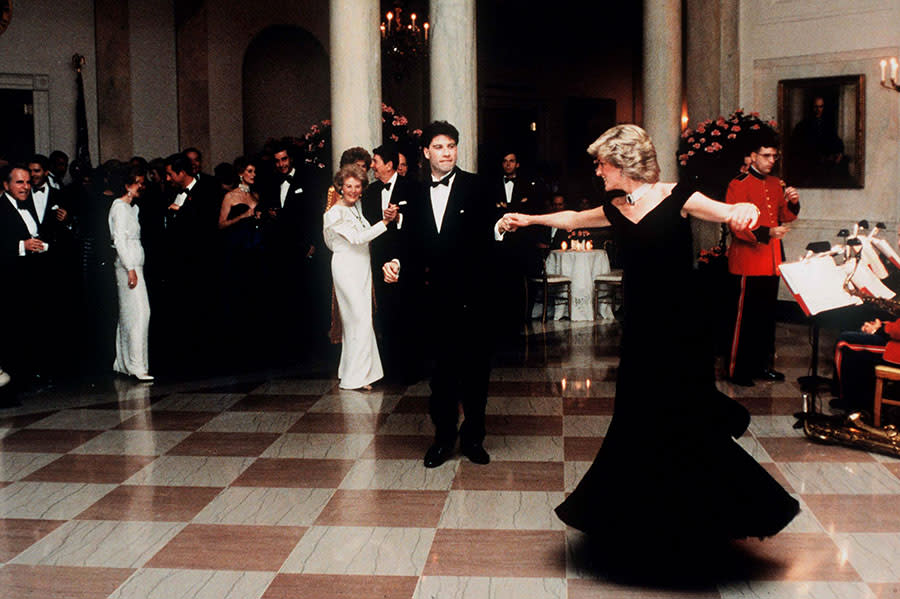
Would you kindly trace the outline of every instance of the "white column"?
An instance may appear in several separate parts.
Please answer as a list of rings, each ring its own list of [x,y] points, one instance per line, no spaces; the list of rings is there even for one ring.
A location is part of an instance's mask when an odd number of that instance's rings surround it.
[[[446,120],[456,126],[460,133],[459,148],[459,166],[465,170],[474,171],[477,164],[477,61],[476,38],[476,13],[475,0],[433,0],[431,4],[431,18],[432,22],[430,51],[431,89],[430,95],[432,120]]]
[[[378,0],[330,0],[330,39],[332,151],[333,166],[337,167],[341,153],[349,147],[360,146],[369,150],[381,144],[382,131],[381,114],[380,6]]]
[[[682,82],[681,71],[682,57],[681,0],[644,0],[643,79],[643,104],[644,126],[654,141],[661,170],[661,181],[675,181],[677,176],[677,167],[675,155],[679,141],[682,100]]]

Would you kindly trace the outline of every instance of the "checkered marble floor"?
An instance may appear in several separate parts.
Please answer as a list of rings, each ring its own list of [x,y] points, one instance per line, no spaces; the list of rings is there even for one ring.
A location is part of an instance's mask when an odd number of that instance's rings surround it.
[[[585,539],[559,522],[551,511],[584,474],[602,440],[612,412],[618,325],[558,322],[533,331],[515,347],[499,352],[491,380],[486,446],[493,460],[485,467],[457,458],[432,471],[420,464],[433,432],[426,412],[428,386],[384,387],[369,393],[340,391],[333,376],[293,373],[143,386],[119,380],[102,389],[48,392],[27,399],[23,408],[0,411],[0,596],[7,598],[149,599],[436,598],[806,597],[844,599],[900,596],[900,460],[848,448],[813,444],[792,427],[802,399],[795,377],[806,374],[810,350],[805,326],[780,325],[778,368],[788,373],[788,382],[730,389],[753,413],[752,426],[740,443],[801,501],[803,511],[786,531],[770,540],[735,542],[733,558],[685,584],[650,583],[655,564],[647,561],[647,580],[614,581],[584,560],[576,548]],[[828,339],[822,340],[823,371],[830,369]]]

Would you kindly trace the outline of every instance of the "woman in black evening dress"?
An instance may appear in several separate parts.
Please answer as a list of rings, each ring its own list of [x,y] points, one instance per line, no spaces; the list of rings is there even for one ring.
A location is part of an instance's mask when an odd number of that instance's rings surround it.
[[[659,183],[655,151],[645,131],[633,125],[620,125],[606,132],[589,148],[608,189],[623,189],[629,196],[612,199],[595,209],[538,216],[510,215],[511,226],[538,224],[569,229],[610,225],[623,263],[624,317],[614,414],[601,450],[577,488],[555,511],[565,523],[588,534],[610,549],[648,546],[669,550],[747,537],[766,537],[776,534],[799,512],[799,504],[733,439],[742,435],[750,421],[745,409],[716,389],[709,321],[703,318],[704,298],[698,297],[692,264],[691,228],[687,215],[728,224],[737,229],[753,227],[759,214],[752,204],[726,205],[676,185]]]

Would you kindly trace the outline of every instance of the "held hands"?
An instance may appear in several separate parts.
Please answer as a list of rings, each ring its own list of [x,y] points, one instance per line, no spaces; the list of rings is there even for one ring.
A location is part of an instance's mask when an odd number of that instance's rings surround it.
[[[26,251],[39,253],[45,251],[45,244],[39,239],[35,238],[25,239],[23,245]]]
[[[867,334],[875,334],[881,328],[883,324],[880,319],[876,319],[873,321],[869,321],[864,323],[861,328],[861,331]]]
[[[796,188],[791,186],[784,189],[784,196],[786,200],[792,203],[797,203],[799,200],[799,194]]]
[[[383,211],[383,220],[386,224],[396,220],[398,216],[399,211],[399,207],[395,204],[389,203],[387,208]]]
[[[505,227],[507,231],[515,231],[521,227],[526,227],[532,225],[530,216],[519,213],[508,213],[503,216],[501,225]]]
[[[383,264],[383,274],[385,283],[398,283],[400,266],[399,261],[395,260]]]
[[[733,231],[740,232],[749,230],[755,227],[758,221],[760,213],[758,208],[753,203],[738,203],[733,205],[731,213],[726,221]]]

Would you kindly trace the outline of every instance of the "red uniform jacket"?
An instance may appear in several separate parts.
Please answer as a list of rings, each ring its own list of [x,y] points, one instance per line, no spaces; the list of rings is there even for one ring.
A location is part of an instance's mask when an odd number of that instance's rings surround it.
[[[887,342],[883,356],[884,360],[891,363],[900,364],[900,320],[889,322],[885,322],[883,325],[884,332],[891,338]]]
[[[799,203],[791,203],[785,200],[782,181],[776,177],[763,175],[751,168],[749,173],[741,174],[730,182],[726,196],[726,202],[730,204],[746,202],[753,203],[760,211],[758,222],[754,230],[739,232],[732,231],[733,239],[728,251],[729,270],[732,274],[755,276],[777,274],[776,268],[782,261],[782,252],[781,239],[770,238],[770,229],[796,219],[799,212]]]

